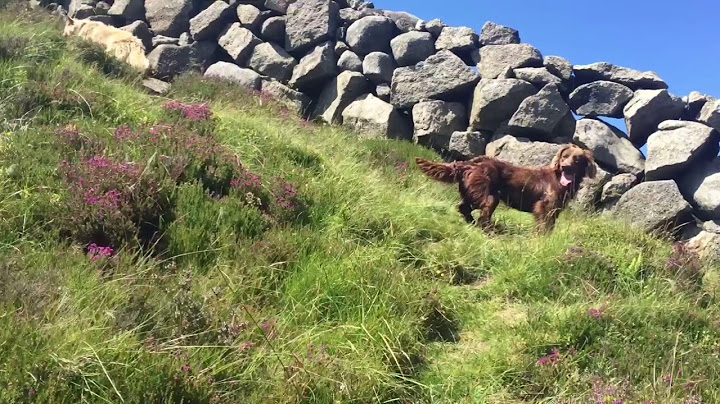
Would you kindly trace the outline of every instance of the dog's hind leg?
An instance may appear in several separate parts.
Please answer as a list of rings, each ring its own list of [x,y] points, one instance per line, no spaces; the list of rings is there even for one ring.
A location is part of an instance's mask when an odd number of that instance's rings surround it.
[[[466,222],[470,224],[474,222],[474,219],[472,215],[473,207],[470,201],[469,201],[464,198],[463,197],[463,201],[458,205],[458,210],[464,218]]]
[[[500,201],[499,197],[495,195],[487,195],[484,199],[482,206],[480,206],[481,211],[481,215],[478,222],[478,226],[486,230],[491,229],[492,225],[491,218]]]

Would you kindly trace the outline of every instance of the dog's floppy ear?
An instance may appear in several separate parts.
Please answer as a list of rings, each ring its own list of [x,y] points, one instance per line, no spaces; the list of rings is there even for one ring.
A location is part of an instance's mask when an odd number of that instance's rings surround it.
[[[573,146],[571,145],[566,145],[561,148],[560,148],[555,156],[552,161],[550,167],[555,171],[559,171],[560,169],[560,160],[563,153],[567,150]]]
[[[595,161],[593,152],[589,150],[584,150],[583,152],[588,161],[588,164],[586,170],[586,176],[591,179],[595,178],[595,177],[597,173],[597,167]]]

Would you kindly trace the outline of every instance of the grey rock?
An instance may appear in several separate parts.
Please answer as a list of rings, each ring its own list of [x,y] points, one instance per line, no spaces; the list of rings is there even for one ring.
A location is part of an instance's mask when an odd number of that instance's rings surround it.
[[[524,81],[515,79],[482,79],[475,89],[473,97],[470,118],[470,128],[477,130],[483,130],[496,131],[502,122],[509,120],[524,100],[528,97],[535,94],[537,91],[532,85]]]
[[[193,68],[193,56],[192,47],[188,46],[169,45],[165,44],[158,46],[147,55],[149,62],[150,70],[156,78],[165,79],[170,79]]]
[[[708,126],[697,122],[679,121],[665,121],[659,125],[659,130],[648,138],[647,149],[646,178],[650,180],[673,179],[684,171],[699,159],[709,156],[717,156],[719,139],[718,133]]]
[[[165,36],[161,35],[159,35],[152,38],[152,46],[153,48],[161,45],[180,45],[179,42],[179,38]]]
[[[466,27],[444,27],[442,30],[435,43],[435,48],[438,50],[449,50],[456,54],[468,52],[478,47],[478,36],[473,29]]]
[[[592,151],[597,162],[602,164],[615,172],[632,173],[630,174],[639,175],[644,172],[645,166],[645,160],[641,152],[633,146],[620,130],[605,123],[598,120],[590,119],[581,119],[577,121],[573,141],[584,148]]]
[[[478,66],[480,74],[483,78],[496,78],[508,67],[515,69],[523,67],[539,67],[543,66],[543,58],[540,52],[535,48],[527,44],[509,44],[507,45],[490,45],[480,48],[480,62]]]
[[[342,123],[342,111],[353,101],[368,90],[368,80],[361,74],[356,72],[344,71],[326,85],[320,95],[313,113],[313,116],[332,124]]]
[[[223,1],[215,1],[207,8],[198,14],[190,20],[190,33],[193,39],[198,40],[214,39],[224,26],[232,12],[232,10],[228,4]]]
[[[237,6],[236,13],[238,20],[243,27],[255,32],[258,27],[261,23],[263,18],[262,13],[260,9],[250,4],[241,4]]]
[[[598,166],[597,172],[594,178],[585,178],[581,183],[580,187],[571,203],[573,208],[588,212],[592,212],[596,210],[603,187],[611,180],[612,175]]]
[[[692,209],[690,205],[682,196],[675,181],[670,180],[652,181],[639,184],[631,189],[623,195],[613,209],[613,215],[625,220],[630,224],[644,231],[674,230],[674,227],[682,224]]]
[[[282,43],[285,39],[285,34],[286,26],[285,17],[279,16],[270,17],[264,21],[261,27],[260,34],[262,38],[268,41]]]
[[[361,59],[355,53],[351,51],[347,51],[340,56],[337,64],[338,68],[342,71],[352,71],[362,73],[363,69],[363,63]]]
[[[595,81],[578,87],[570,94],[568,103],[573,111],[579,115],[590,117],[604,116],[608,117],[619,118],[623,118],[623,109],[632,98],[634,94],[632,90],[624,85],[608,81]]]
[[[89,17],[90,15],[94,15],[94,7],[97,3],[97,0],[71,0],[67,5],[68,16],[74,18],[83,19]]]
[[[364,13],[349,7],[345,8],[341,8],[339,11],[339,17],[345,27],[349,27],[353,23],[365,16]]]
[[[414,126],[414,133],[413,138],[416,143],[440,149],[448,149],[451,135],[455,132],[463,130],[467,127],[467,114],[466,109],[461,103],[446,102],[437,100],[421,102],[413,106],[412,115]]]
[[[109,10],[111,7],[111,5],[103,1],[99,1],[94,7],[96,15],[107,15]]]
[[[153,78],[147,78],[143,80],[143,87],[147,89],[151,94],[160,95],[166,95],[170,91],[172,87],[170,83]]]
[[[689,197],[696,208],[697,215],[702,218],[711,220],[720,219],[720,158],[715,158],[712,162],[702,164],[687,173],[680,182],[681,189],[685,195]]]
[[[599,80],[610,81],[625,85],[634,91],[642,89],[648,90],[653,89],[668,89],[667,85],[656,73],[648,71],[644,72],[618,66],[605,62],[600,62],[587,65],[578,65],[574,66],[575,80],[577,85],[580,85]]]
[[[392,81],[392,104],[400,108],[407,108],[423,100],[434,99],[443,99],[468,92],[479,81],[479,76],[471,69],[457,56],[449,51],[441,51],[413,66],[403,67],[395,69]]]
[[[565,83],[570,83],[572,79],[573,71],[573,66],[568,60],[561,57],[555,56],[546,56],[544,59],[544,65],[549,72],[559,78]]]
[[[352,128],[359,132],[362,136],[369,137],[410,139],[412,131],[410,125],[406,118],[390,104],[378,98],[371,94],[365,94],[352,102],[342,111],[343,124]]]
[[[390,83],[392,79],[395,66],[393,59],[390,55],[380,52],[373,52],[364,57],[363,63],[363,74],[375,84]]]
[[[708,95],[702,94],[696,91],[692,91],[689,95],[685,101],[686,105],[686,111],[683,117],[683,120],[697,120],[703,108],[707,103],[716,101],[714,97]]]
[[[417,32],[413,31],[402,34],[392,39],[390,44],[394,58],[399,66],[406,66],[413,65],[427,58],[435,53],[435,47],[432,35],[426,32]]]
[[[479,41],[480,46],[495,45],[520,44],[520,36],[517,30],[504,26],[488,21],[483,26],[480,34]]]
[[[182,46],[189,45],[193,44],[195,42],[194,40],[188,32],[181,34],[178,40],[178,44]]]
[[[108,15],[122,17],[129,21],[143,20],[145,17],[145,6],[143,0],[115,0],[113,4],[107,12]]]
[[[348,46],[343,42],[337,41],[334,46],[334,50],[337,56],[341,56],[345,52],[350,50]]]
[[[414,30],[417,25],[421,20],[416,16],[413,15],[406,12],[388,11],[383,11],[382,14],[387,17],[394,21],[397,27],[404,33],[409,32]]]
[[[544,142],[533,142],[526,138],[517,138],[510,135],[502,135],[493,137],[486,147],[486,155],[514,164],[526,167],[542,167],[549,166],[557,153],[563,146],[559,144],[548,143]]]
[[[513,70],[513,75],[514,77],[531,83],[540,89],[546,85],[553,84],[560,88],[561,88],[563,84],[561,79],[552,74],[544,67],[528,67],[526,68],[517,68]]]
[[[604,185],[602,191],[600,198],[600,203],[605,204],[614,202],[618,200],[636,184],[638,179],[635,175],[628,173],[624,173],[613,176],[611,180]]]
[[[550,139],[552,143],[572,143],[574,135],[576,130],[576,126],[577,122],[572,112],[568,110],[568,112],[560,121],[555,128],[552,135],[552,139]]]
[[[395,23],[390,18],[379,16],[369,16],[362,18],[354,23],[348,28],[346,36],[346,41],[350,48],[359,55],[363,56],[373,52],[390,52],[390,42],[397,30]]]
[[[146,18],[152,31],[157,35],[164,35],[172,37],[179,37],[180,34],[189,30],[189,24],[190,14],[192,10],[192,0],[145,0]]]
[[[197,41],[185,46],[190,47],[191,53],[191,57],[190,70],[198,70],[202,71],[218,60],[215,57],[218,46],[215,41]]]
[[[545,139],[552,135],[559,122],[564,118],[570,109],[562,97],[557,87],[551,84],[544,87],[536,94],[528,97],[524,99],[510,120],[509,127],[517,134],[527,137]]]
[[[705,260],[713,262],[717,262],[720,261],[720,234],[705,231],[701,231],[700,233],[688,241],[687,247],[696,252],[701,260]],[[702,283],[708,283],[706,280]],[[707,271],[705,276],[708,276]]]
[[[425,23],[425,29],[432,35],[437,38],[441,33],[442,31],[446,26],[440,19],[434,19]]]
[[[334,34],[338,27],[339,21],[338,8],[337,3],[330,0],[300,0],[290,5],[287,11],[286,24],[286,39],[285,48],[290,52],[302,52],[328,39]]]
[[[220,61],[208,67],[203,76],[209,78],[215,78],[234,82],[240,86],[249,90],[259,90],[261,85],[261,76],[253,70],[243,68],[231,63]]]
[[[391,90],[389,85],[385,83],[382,83],[378,85],[377,84],[375,93],[377,97],[384,101],[389,102],[391,98]]]
[[[307,112],[312,100],[306,95],[298,91],[292,89],[275,80],[263,80],[261,85],[263,93],[267,94],[286,107],[299,113],[305,115]]]
[[[290,5],[297,0],[265,0],[264,5],[265,8],[282,14],[286,14]]]
[[[219,46],[224,49],[235,62],[240,65],[244,65],[252,53],[254,48],[262,42],[249,30],[243,27],[238,23],[233,23],[224,30],[220,35],[218,39]]]
[[[707,125],[715,129],[716,130],[720,131],[720,100],[708,100],[701,109],[697,119],[698,121]]]
[[[297,61],[291,56],[280,46],[272,43],[262,43],[254,47],[247,65],[257,72],[275,79],[282,82],[287,80],[292,76],[294,67],[297,65]]]
[[[448,147],[449,152],[454,156],[463,160],[470,159],[474,157],[480,156],[485,154],[487,142],[480,132],[472,131],[457,131],[451,135]]]
[[[334,51],[334,46],[331,42],[327,42],[318,46],[311,52],[302,58],[293,70],[292,78],[289,83],[294,88],[302,90],[322,85],[337,74],[337,56]]]
[[[152,40],[153,36],[152,33],[147,25],[144,21],[136,21],[132,23],[119,29],[129,32],[139,39],[141,40],[146,51],[146,52],[152,49]]]
[[[645,144],[649,135],[653,133],[661,122],[668,120],[674,120],[679,118],[682,114],[684,110],[684,105],[678,102],[665,90],[638,90],[628,104],[625,106],[623,111],[630,141],[637,146],[641,146]]]

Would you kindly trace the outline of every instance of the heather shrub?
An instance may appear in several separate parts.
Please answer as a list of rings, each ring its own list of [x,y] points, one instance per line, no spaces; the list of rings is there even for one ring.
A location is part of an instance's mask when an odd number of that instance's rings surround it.
[[[117,248],[128,244],[132,246],[138,244],[148,246],[157,241],[157,237],[162,224],[171,220],[175,179],[170,176],[155,162],[151,161],[146,164],[125,161],[102,155],[95,155],[76,162],[63,161],[60,168],[61,174],[67,183],[70,191],[66,206],[69,215],[65,220],[67,229],[75,240],[83,244],[94,243],[99,246]]]

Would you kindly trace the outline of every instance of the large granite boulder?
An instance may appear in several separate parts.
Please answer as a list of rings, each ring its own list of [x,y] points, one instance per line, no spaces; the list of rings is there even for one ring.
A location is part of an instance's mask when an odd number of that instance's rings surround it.
[[[571,206],[576,209],[587,212],[594,212],[598,206],[603,187],[612,179],[612,174],[598,167],[594,178],[584,178],[581,183],[579,188],[574,198],[571,202]]]
[[[343,124],[353,128],[359,132],[362,136],[388,138],[409,139],[412,135],[412,128],[406,117],[404,116],[390,104],[383,101],[371,94],[365,94],[352,102],[342,111]]]
[[[466,53],[478,47],[478,36],[473,29],[466,27],[444,27],[442,30],[435,43],[435,48],[438,50],[448,50],[458,54]]]
[[[488,21],[483,25],[479,39],[479,46],[493,45],[520,44],[520,36],[517,30]]]
[[[266,41],[282,43],[285,39],[286,24],[285,17],[281,16],[274,16],[266,19],[262,24],[260,30],[260,36]]]
[[[616,202],[627,192],[634,186],[637,185],[638,177],[629,173],[623,173],[614,176],[604,185],[602,191],[599,202],[605,206],[603,207],[610,207]]]
[[[245,65],[247,61],[252,54],[254,48],[262,42],[249,30],[243,27],[238,23],[234,23],[227,27],[220,35],[218,39],[218,44],[232,59],[236,63],[240,65]]]
[[[568,103],[571,108],[576,114],[588,117],[607,116],[605,117],[623,118],[623,109],[634,96],[634,92],[629,88],[621,84],[608,81],[595,81],[578,87],[570,94]]]
[[[249,90],[259,90],[261,85],[261,76],[253,70],[242,68],[234,64],[222,61],[219,61],[209,67],[204,73],[204,77],[209,78],[217,78],[234,82],[240,86]]]
[[[362,73],[363,69],[363,62],[356,53],[350,51],[346,51],[339,57],[338,61],[337,66],[340,71],[353,71],[357,72]]]
[[[697,118],[698,121],[712,127],[718,131],[720,131],[720,100],[708,99],[700,110],[699,114]]]
[[[362,18],[351,25],[347,30],[346,37],[346,41],[350,48],[360,56],[364,56],[372,52],[390,52],[390,41],[395,35],[398,28],[392,20],[383,16],[369,16]]]
[[[413,66],[403,67],[395,69],[392,80],[392,104],[399,108],[408,108],[422,100],[435,99],[443,100],[467,93],[479,81],[479,76],[471,69],[457,56],[449,51],[441,51]]]
[[[680,186],[683,192],[691,201],[696,208],[696,214],[704,219],[713,220],[720,219],[720,158],[715,158],[713,161],[698,165],[694,170],[689,170],[680,181]]]
[[[311,103],[310,97],[298,91],[292,89],[275,80],[263,80],[261,86],[261,91],[266,94],[271,96],[278,102],[286,107],[303,115],[307,113]]]
[[[328,0],[298,0],[288,6],[286,20],[286,41],[285,46],[286,50],[292,53],[305,51],[329,39],[335,32],[339,25],[339,10],[337,5],[334,1]]]
[[[313,117],[316,117],[327,123],[335,124],[342,123],[342,112],[349,104],[363,94],[368,92],[369,84],[366,78],[360,73],[348,71],[343,71],[328,83],[321,92],[313,113]]]
[[[513,70],[513,74],[515,78],[529,82],[540,89],[549,84],[554,84],[560,89],[563,85],[563,81],[559,78],[551,73],[544,67],[527,67],[525,68],[518,68]]]
[[[190,25],[189,27],[192,38],[197,41],[210,39],[214,40],[217,35],[225,26],[225,24],[230,17],[233,11],[229,5],[223,1],[216,1],[207,8],[198,14],[189,21]]]
[[[424,60],[435,53],[435,47],[432,35],[427,32],[422,32],[412,31],[399,35],[391,40],[391,47],[394,59],[399,66],[410,66]]]
[[[178,37],[184,32],[188,31],[189,27],[190,14],[192,10],[193,5],[191,0],[145,0],[146,18],[152,31],[157,35],[163,35],[173,37]]]
[[[646,178],[650,180],[673,179],[682,174],[699,159],[717,156],[719,139],[716,131],[708,126],[696,122],[680,121],[664,121],[659,126],[659,130],[649,137],[647,144]]]
[[[145,4],[144,0],[115,0],[107,13],[109,16],[121,17],[128,21],[139,21],[145,19]]]
[[[412,115],[414,126],[414,133],[413,137],[416,143],[442,149],[448,149],[450,138],[454,132],[464,130],[467,126],[467,114],[465,106],[461,103],[457,103],[435,100],[421,102],[413,106]]]
[[[242,26],[254,32],[257,32],[257,29],[263,19],[263,12],[257,7],[253,5],[249,4],[239,4],[236,9],[237,19]]]
[[[512,79],[482,79],[476,87],[473,95],[470,117],[470,127],[476,130],[485,130],[494,131],[499,127],[501,123],[511,118],[522,102],[528,97],[535,94],[538,91],[532,85],[522,80]]]
[[[524,67],[543,67],[543,58],[540,52],[535,48],[528,44],[508,44],[506,45],[488,45],[480,48],[480,62],[478,66],[479,72],[482,77],[489,79],[496,78],[502,74],[506,68],[514,69]]]
[[[681,117],[684,111],[684,105],[668,93],[667,90],[638,90],[630,101],[624,108],[623,112],[628,132],[628,136],[631,142],[638,147],[644,145],[651,134],[656,131],[659,124],[664,121],[669,120],[675,120]]]
[[[526,137],[542,139],[549,139],[553,134],[556,128],[570,110],[568,106],[556,86],[551,84],[546,86],[536,94],[525,98],[511,118],[508,125],[513,132]]]
[[[448,150],[452,156],[462,160],[467,160],[477,156],[485,155],[485,153],[487,142],[485,138],[480,132],[474,131],[457,131],[452,134],[449,141]]]
[[[614,207],[612,211],[615,216],[625,220],[630,224],[645,231],[667,230],[673,231],[687,219],[687,215],[692,211],[692,207],[682,196],[675,181],[671,180],[644,182],[634,187],[624,194]]]
[[[643,89],[650,90],[667,89],[668,85],[654,72],[643,72],[623,67],[618,66],[605,62],[600,62],[587,65],[578,65],[574,66],[575,80],[577,85],[580,85],[601,80],[614,82],[625,85],[634,91]]]
[[[565,83],[571,83],[573,76],[573,66],[568,60],[561,57],[555,56],[546,56],[543,63],[546,69],[552,74],[559,78]]]
[[[282,82],[288,80],[292,75],[294,67],[297,65],[297,61],[291,56],[280,46],[272,43],[262,43],[254,47],[247,65],[257,72],[275,79]]]
[[[292,76],[289,83],[292,87],[302,90],[311,89],[315,87],[319,84],[323,84],[333,77],[337,74],[337,56],[334,50],[334,46],[331,42],[327,42],[317,47],[311,52],[302,58],[298,64],[294,67]]]
[[[152,42],[153,35],[149,28],[147,24],[143,21],[138,20],[128,25],[122,27],[119,29],[129,32],[136,37],[141,40],[146,51],[150,51],[153,47]]]
[[[363,68],[363,74],[375,84],[389,83],[392,81],[393,73],[395,66],[392,56],[382,52],[373,52],[365,56],[362,64]]]
[[[559,150],[563,147],[563,145],[543,142],[535,142],[525,138],[517,138],[509,135],[503,136],[495,136],[486,147],[486,155],[490,157],[494,157],[510,163],[526,167],[542,167],[549,166]]]
[[[619,129],[598,120],[590,119],[581,119],[576,122],[576,128],[573,141],[584,148],[593,151],[596,161],[615,172],[630,173],[636,175],[643,173],[645,168],[645,160],[641,152],[635,148]]]

